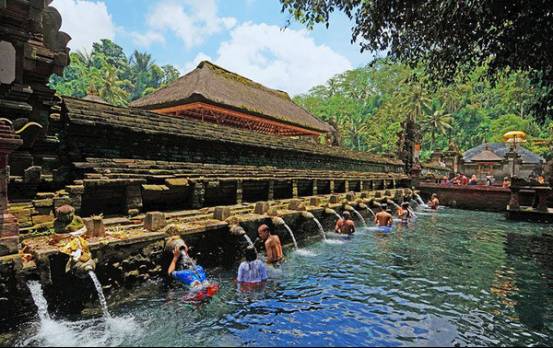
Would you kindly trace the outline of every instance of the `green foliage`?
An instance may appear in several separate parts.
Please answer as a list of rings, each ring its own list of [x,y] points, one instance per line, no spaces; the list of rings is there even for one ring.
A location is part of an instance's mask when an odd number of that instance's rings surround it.
[[[547,84],[553,87],[553,0],[511,0],[507,1],[475,0],[460,1],[446,0],[280,0],[283,6],[282,11],[288,12],[293,18],[311,27],[318,23],[329,25],[332,12],[340,11],[344,13],[353,21],[352,40],[360,43],[362,49],[377,52],[387,51],[392,58],[416,64],[422,60],[428,62],[427,66],[436,79],[450,81],[455,75],[458,68],[467,64],[477,66],[484,63],[488,60],[496,71],[506,68],[541,71]],[[541,121],[553,110],[553,93],[534,108],[540,111],[537,115]]]
[[[323,86],[317,86],[307,94],[296,97],[295,101],[317,116],[336,125],[341,135],[343,145],[357,150],[370,151],[384,154],[397,153],[398,134],[401,130],[401,123],[408,117],[416,121],[422,137],[422,157],[428,157],[433,150],[447,150],[451,139],[464,151],[485,141],[492,142],[502,141],[502,135],[509,130],[521,130],[526,132],[531,140],[527,145],[535,152],[546,155],[549,150],[548,140],[552,140],[553,122],[540,123],[534,111],[534,106],[550,93],[550,89],[535,79],[534,75],[527,71],[505,69],[494,72],[487,62],[470,69],[464,67],[458,70],[451,83],[434,82],[423,63],[413,67],[385,59],[376,61],[369,65],[336,76]]]
[[[52,76],[50,80],[50,86],[62,95],[78,97],[84,97],[88,94],[95,94],[111,104],[125,106],[130,102],[151,93],[179,78],[179,71],[171,65],[158,66],[153,60],[150,54],[136,51],[128,58],[121,47],[109,40],[105,39],[93,44],[93,49],[91,53],[77,51],[71,54],[71,63],[64,71],[63,76]]]

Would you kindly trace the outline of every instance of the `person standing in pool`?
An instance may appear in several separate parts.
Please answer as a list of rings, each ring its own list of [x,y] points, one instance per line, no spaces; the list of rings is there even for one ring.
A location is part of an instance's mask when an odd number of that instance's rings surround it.
[[[413,214],[410,208],[410,206],[408,202],[404,202],[398,210],[398,215],[402,222],[403,223],[407,223],[413,218]]]
[[[374,223],[379,227],[391,227],[393,223],[393,217],[390,213],[386,211],[386,207],[383,205],[378,206],[379,211],[375,216]]]
[[[437,210],[440,204],[440,202],[438,198],[438,195],[434,193],[434,195],[433,193],[430,200],[428,203],[429,208],[434,209],[432,210]]]
[[[273,264],[278,263],[283,260],[283,256],[282,245],[280,239],[276,233],[271,230],[267,225],[264,224],[258,227],[258,234],[259,238],[263,241],[265,249],[266,255],[266,263]]]
[[[253,246],[251,246],[246,249],[245,255],[246,261],[242,262],[239,267],[238,272],[237,280],[240,285],[249,286],[254,286],[259,285],[267,280],[268,278],[267,270],[265,265],[262,261],[258,259],[258,255],[257,252]]]
[[[350,212],[346,211],[342,214],[342,218],[337,221],[335,228],[335,232],[341,234],[351,235],[356,232],[355,231],[355,225],[351,218],[351,216]]]

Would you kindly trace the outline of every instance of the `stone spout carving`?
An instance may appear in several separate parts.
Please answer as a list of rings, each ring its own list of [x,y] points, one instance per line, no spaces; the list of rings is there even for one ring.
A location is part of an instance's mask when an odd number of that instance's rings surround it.
[[[82,237],[73,237],[69,243],[60,248],[60,252],[69,256],[65,271],[67,273],[71,272],[77,276],[83,278],[87,277],[89,272],[95,270],[96,265],[92,257],[88,242]]]

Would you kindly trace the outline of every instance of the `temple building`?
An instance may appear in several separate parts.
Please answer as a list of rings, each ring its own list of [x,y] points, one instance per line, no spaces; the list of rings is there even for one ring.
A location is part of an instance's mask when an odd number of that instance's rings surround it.
[[[242,76],[224,69],[207,61],[203,61],[191,72],[183,76],[166,87],[131,103],[131,107],[144,109],[163,114],[195,119],[267,134],[275,134],[281,136],[302,136],[315,137],[332,132],[333,128],[328,124],[316,118],[304,109],[294,103],[287,93],[282,91],[271,89]]]
[[[545,160],[543,157],[533,153],[520,145],[514,146],[509,143],[490,143],[480,145],[465,152],[462,159],[461,170],[465,175],[469,176],[476,175],[479,179],[484,180],[486,176],[493,176],[497,180],[501,180],[502,178],[514,175],[523,178],[528,178],[532,172],[537,173],[541,173]]]

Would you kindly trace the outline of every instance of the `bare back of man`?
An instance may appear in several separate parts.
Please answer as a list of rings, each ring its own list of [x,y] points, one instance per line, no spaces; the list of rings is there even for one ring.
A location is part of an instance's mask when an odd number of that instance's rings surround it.
[[[375,217],[375,224],[380,227],[388,227],[392,226],[393,220],[393,219],[392,215],[385,211],[380,211],[382,212],[377,213]]]
[[[336,232],[342,234],[346,234],[350,235],[354,233],[355,233],[355,225],[353,221],[348,219],[339,219],[336,225]]]

